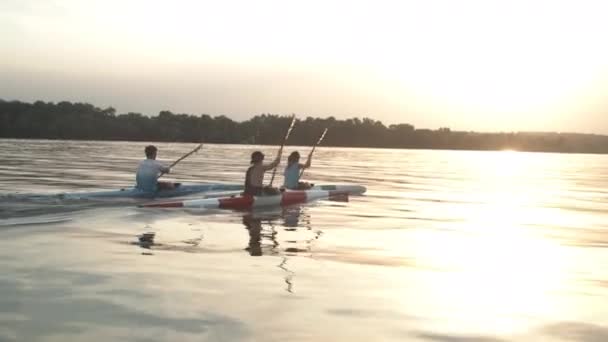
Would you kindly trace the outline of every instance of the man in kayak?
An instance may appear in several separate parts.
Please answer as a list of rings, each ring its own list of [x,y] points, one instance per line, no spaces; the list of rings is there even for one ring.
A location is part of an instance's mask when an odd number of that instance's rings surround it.
[[[273,169],[280,164],[281,150],[274,161],[268,164],[263,164],[264,157],[265,157],[263,153],[259,151],[254,151],[251,156],[251,164],[246,173],[245,187],[244,194],[254,196],[260,196],[266,194],[278,193],[278,191],[268,188],[264,188],[263,184],[265,172]]]
[[[300,175],[303,170],[311,166],[311,155],[305,164],[299,164],[300,156],[299,152],[295,151],[289,155],[288,159],[288,163],[285,169],[284,174],[284,188],[292,190],[303,190],[310,189],[310,183],[300,182]]]
[[[160,162],[156,160],[157,152],[157,147],[150,145],[145,148],[146,159],[140,162],[136,175],[136,188],[143,191],[150,192],[155,192],[159,190],[166,190],[174,188],[174,184],[169,182],[159,182],[158,179],[161,174],[168,173],[170,172],[170,168],[164,165]]]

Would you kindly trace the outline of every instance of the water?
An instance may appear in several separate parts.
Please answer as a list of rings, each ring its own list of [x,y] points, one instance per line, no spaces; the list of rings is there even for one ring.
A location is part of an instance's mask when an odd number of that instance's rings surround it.
[[[133,202],[104,202],[18,201],[5,196],[9,193],[46,193],[119,188],[133,183],[133,174],[146,143],[0,140],[0,307],[0,341],[202,341],[564,341],[608,341],[608,156],[499,152],[430,151],[320,148],[306,177],[317,183],[355,183],[369,187],[366,196],[351,197],[348,203],[324,201],[305,205],[250,213],[165,211],[138,209]],[[232,145],[206,145],[202,151],[181,163],[169,178],[189,183],[198,181],[241,182],[250,153],[258,147],[271,156],[276,148]],[[159,144],[159,159],[169,162],[193,148],[195,144]],[[139,244],[138,234],[155,232],[154,245]]]

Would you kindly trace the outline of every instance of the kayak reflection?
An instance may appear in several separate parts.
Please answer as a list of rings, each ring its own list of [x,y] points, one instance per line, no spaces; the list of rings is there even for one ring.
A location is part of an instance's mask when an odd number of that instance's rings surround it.
[[[248,245],[245,249],[252,256],[272,255],[273,256],[282,256],[281,262],[276,266],[285,272],[284,281],[286,285],[285,290],[290,293],[294,292],[294,283],[295,271],[289,267],[290,256],[291,257],[308,253],[312,253],[313,242],[321,236],[321,231],[313,231],[312,228],[309,214],[306,207],[294,206],[289,207],[285,207],[279,210],[270,212],[248,212],[243,215],[242,222],[248,232],[249,240]]]
[[[261,245],[262,229],[262,220],[258,218],[253,217],[253,215],[243,215],[243,223],[249,232],[249,243],[247,249],[251,256],[260,256],[263,254]],[[273,233],[270,238],[274,243],[273,247],[277,244]]]
[[[266,211],[262,212],[256,211],[245,213],[242,218],[242,222],[249,234],[249,242],[245,250],[247,250],[251,256],[274,255],[282,255],[291,256],[303,253],[310,253],[313,241],[319,238],[321,231],[313,232],[310,221],[310,216],[305,207],[296,206],[292,206],[273,211]]]

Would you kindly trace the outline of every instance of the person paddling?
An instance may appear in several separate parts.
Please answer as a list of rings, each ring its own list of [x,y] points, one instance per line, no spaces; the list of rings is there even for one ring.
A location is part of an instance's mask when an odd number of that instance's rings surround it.
[[[159,182],[158,180],[159,176],[165,173],[169,173],[171,169],[160,162],[156,160],[157,152],[157,147],[150,145],[145,148],[146,159],[140,162],[136,175],[136,188],[148,192],[155,192],[161,190],[174,189],[174,184],[169,182]]]
[[[299,163],[300,155],[298,151],[294,151],[289,155],[288,159],[288,163],[284,171],[284,186],[286,189],[295,190],[310,189],[310,184],[299,181],[300,179],[301,172],[311,166],[311,154],[305,164]]]
[[[276,159],[269,164],[263,164],[264,156],[263,152],[257,151],[253,152],[251,156],[251,165],[246,172],[245,183],[245,189],[244,194],[252,196],[271,195],[279,194],[279,190],[272,187],[276,172],[276,168],[280,163],[282,152],[285,145],[295,124],[296,120],[295,114],[291,116],[291,121],[278,151]],[[265,171],[268,171],[273,170],[272,176],[268,187],[263,186],[264,175]]]
[[[288,164],[284,172],[284,188],[292,190],[306,190],[312,188],[311,184],[300,181],[305,169],[309,168],[311,165],[312,156],[314,153],[316,148],[323,140],[328,130],[326,127],[317,141],[313,146],[308,156],[306,164],[299,164],[300,157],[300,153],[296,151],[292,152],[288,159]]]
[[[245,187],[244,194],[254,196],[261,196],[266,192],[263,186],[264,176],[265,172],[273,169],[279,165],[282,151],[281,149],[274,161],[268,164],[263,163],[265,155],[259,151],[253,152],[251,156],[251,165],[246,172]]]

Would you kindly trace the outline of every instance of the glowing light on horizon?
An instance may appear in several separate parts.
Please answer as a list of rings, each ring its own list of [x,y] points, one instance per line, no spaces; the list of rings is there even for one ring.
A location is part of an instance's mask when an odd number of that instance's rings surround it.
[[[604,18],[608,3],[600,1],[518,1],[467,0],[458,2],[440,1],[364,1],[350,2],[313,0],[304,3],[273,0],[261,1],[121,1],[115,0],[82,2],[73,0],[51,2],[9,1],[0,6],[0,18],[10,25],[3,38],[5,47],[0,55],[0,65],[15,69],[52,70],[64,75],[109,77],[119,83],[122,78],[139,79],[150,87],[164,87],[176,93],[168,98],[176,103],[201,104],[193,90],[208,85],[205,89],[226,89],[242,98],[242,104],[212,95],[222,112],[230,112],[242,107],[269,111],[302,112],[342,116],[370,114],[389,123],[409,121],[420,127],[450,126],[457,129],[536,130],[552,125],[566,129],[574,124],[594,130],[600,117],[590,115],[581,123],[581,112],[599,113],[603,87],[608,80],[608,45],[602,44],[608,23]]]

